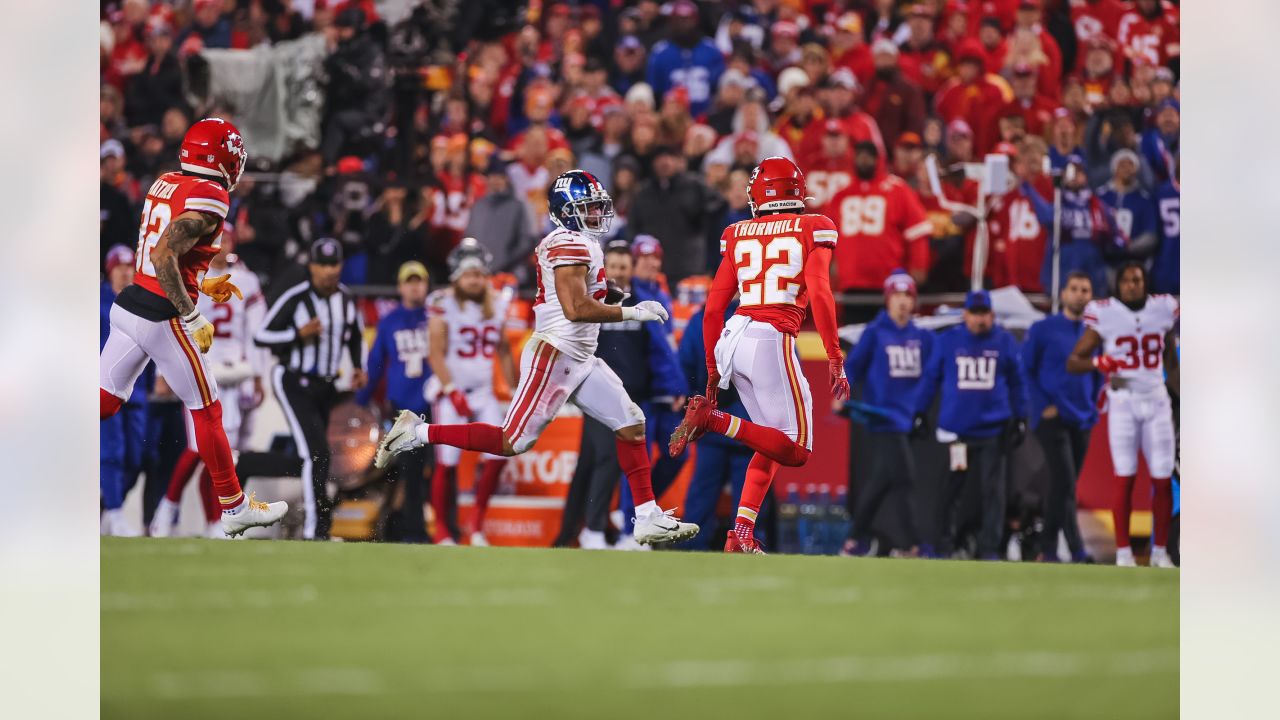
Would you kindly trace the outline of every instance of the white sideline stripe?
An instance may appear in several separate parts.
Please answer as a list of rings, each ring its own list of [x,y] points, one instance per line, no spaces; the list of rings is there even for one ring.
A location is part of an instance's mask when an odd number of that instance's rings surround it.
[[[189,592],[168,591],[152,592],[103,592],[100,597],[101,612],[137,612],[214,610],[235,607],[263,610],[312,606],[323,602],[322,594],[314,585],[301,585],[296,588],[282,591],[255,590],[251,589]],[[378,608],[395,609],[418,608],[464,608],[549,607],[557,604],[557,597],[551,591],[539,588],[513,587],[476,590],[439,590],[390,592],[374,591],[343,594],[345,602],[365,609]]]
[[[276,697],[293,694],[309,696],[320,695],[358,696],[387,694],[389,686],[378,672],[363,668],[305,668],[272,673],[269,677],[257,672],[234,671],[161,672],[152,674],[149,679],[151,694],[160,699],[179,699],[236,697],[245,698]]]
[[[754,662],[742,660],[685,660],[651,663],[636,662],[588,676],[525,664],[465,665],[437,666],[414,676],[411,688],[367,668],[298,668],[276,672],[213,671],[157,672],[148,677],[151,694],[162,699],[185,699],[211,697],[287,697],[291,695],[367,695],[396,693],[479,693],[572,690],[588,685],[618,684],[631,689],[663,689],[881,683],[913,683],[946,680],[1004,680],[1022,678],[1053,678],[1133,676],[1176,673],[1180,667],[1177,648],[1104,653],[1081,653],[1038,651],[990,653],[928,653],[892,656],[856,655]]]

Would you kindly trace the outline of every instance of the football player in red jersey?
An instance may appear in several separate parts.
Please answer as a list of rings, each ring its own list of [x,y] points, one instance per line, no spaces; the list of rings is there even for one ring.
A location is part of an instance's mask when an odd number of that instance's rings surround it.
[[[212,344],[216,328],[196,309],[195,301],[201,291],[220,303],[240,293],[227,276],[204,278],[211,259],[218,254],[231,191],[239,179],[248,157],[240,133],[231,123],[214,117],[196,122],[185,135],[180,148],[180,172],[167,172],[156,179],[145,197],[133,283],[118,295],[110,313],[111,332],[100,354],[100,417],[115,415],[149,360],[154,361],[162,376],[191,412],[199,455],[210,472],[222,512],[222,530],[229,536],[239,535],[250,527],[273,525],[287,512],[286,502],[262,503],[244,495],[237,477],[229,443],[223,428],[218,388],[204,355]]]
[[[806,379],[800,372],[794,341],[809,304],[829,359],[831,390],[837,400],[847,399],[849,390],[838,340],[834,303],[829,284],[829,269],[837,235],[834,224],[823,215],[805,214],[805,184],[802,172],[788,159],[771,156],[757,165],[748,184],[748,195],[753,217],[727,226],[720,240],[722,259],[708,296],[703,327],[709,381],[705,395],[690,399],[684,419],[670,439],[669,453],[678,456],[688,444],[708,430],[734,438],[756,451],[749,465],[734,527],[726,543],[725,552],[763,553],[753,534],[757,513],[779,465],[800,466],[808,460],[812,445],[812,400]],[[751,417],[761,425],[715,410],[716,393],[732,381]],[[726,323],[722,319],[732,297],[740,292],[740,307]]]

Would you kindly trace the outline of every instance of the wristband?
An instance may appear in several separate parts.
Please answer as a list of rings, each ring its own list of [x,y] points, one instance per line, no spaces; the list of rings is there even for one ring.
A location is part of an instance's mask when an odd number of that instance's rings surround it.
[[[638,309],[634,306],[621,307],[621,319],[625,321],[630,320],[638,320]]]
[[[442,388],[441,392],[446,395],[451,394],[456,388],[452,382]]]
[[[184,324],[189,324],[193,323],[196,319],[200,317],[200,313],[198,309],[194,309],[187,315],[180,317]]]

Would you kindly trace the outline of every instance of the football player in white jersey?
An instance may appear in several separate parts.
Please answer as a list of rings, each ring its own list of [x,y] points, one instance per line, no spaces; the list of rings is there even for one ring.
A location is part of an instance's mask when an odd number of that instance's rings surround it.
[[[433,374],[424,389],[436,423],[451,425],[476,421],[494,425],[501,423],[504,411],[493,391],[495,357],[508,387],[515,387],[516,377],[513,355],[502,331],[508,303],[490,284],[490,254],[473,238],[465,238],[448,256],[451,286],[434,291],[427,299],[429,345],[429,360]],[[435,447],[437,463],[432,484],[432,505],[436,516],[437,530],[434,540],[437,544],[456,544],[456,476],[461,450],[446,444]],[[507,462],[506,456],[486,453],[475,494],[475,506],[469,542],[474,546],[489,545],[483,534],[483,522],[489,499]]]
[[[1124,266],[1117,276],[1115,298],[1090,301],[1083,314],[1085,329],[1067,361],[1068,372],[1083,373],[1098,370],[1107,377],[1109,447],[1117,480],[1117,495],[1113,512],[1117,550],[1116,565],[1135,566],[1129,535],[1129,523],[1139,450],[1145,456],[1153,485],[1153,533],[1150,563],[1153,567],[1175,567],[1166,549],[1173,504],[1171,479],[1175,462],[1176,446],[1170,390],[1177,395],[1179,384],[1175,329],[1179,318],[1179,301],[1171,295],[1148,294],[1148,276],[1142,265],[1134,263]]]
[[[629,398],[618,376],[595,355],[600,323],[630,320],[665,322],[669,315],[660,303],[649,300],[628,308],[604,302],[615,298],[609,294],[599,237],[607,233],[614,215],[612,200],[595,176],[575,169],[556,178],[549,195],[549,215],[556,228],[537,245],[537,294],[534,302],[535,330],[520,357],[520,383],[501,426],[477,422],[459,425],[428,424],[411,412],[402,412],[379,446],[374,463],[383,467],[395,453],[424,444],[441,444],[509,457],[527,451],[565,403],[570,402],[615,432],[619,464],[627,478],[636,506],[633,539],[642,544],[666,544],[695,536],[698,526],[682,522],[657,506],[651,483],[651,469],[643,413]]]
[[[222,424],[232,451],[239,451],[252,433],[251,419],[253,412],[263,401],[263,380],[269,364],[268,351],[253,344],[252,334],[261,325],[266,309],[259,278],[234,255],[234,228],[225,221],[220,252],[209,261],[208,277],[227,276],[236,290],[237,298],[217,302],[207,295],[201,295],[196,302],[197,310],[213,324],[215,341],[204,357],[219,387],[223,402]],[[188,409],[185,413],[188,445],[175,466],[166,494],[157,507],[148,532],[154,537],[168,537],[178,519],[178,509],[183,491],[198,467],[201,471],[200,490],[205,509],[209,537],[225,539],[208,469],[200,464],[192,417]]]

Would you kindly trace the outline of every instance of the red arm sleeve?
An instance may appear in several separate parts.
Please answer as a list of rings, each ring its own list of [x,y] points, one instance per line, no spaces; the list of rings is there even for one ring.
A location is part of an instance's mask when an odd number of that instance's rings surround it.
[[[844,359],[839,345],[838,332],[834,302],[830,286],[829,273],[831,262],[831,251],[830,247],[816,246],[810,253],[804,269],[804,273],[809,294],[810,305],[817,330],[822,340],[829,359]],[[704,329],[706,321],[704,317]]]
[[[703,336],[708,370],[713,373],[716,368],[714,350],[724,326],[724,314],[737,290],[737,275],[731,259],[727,255],[722,259],[712,284],[704,311],[703,324]]]

